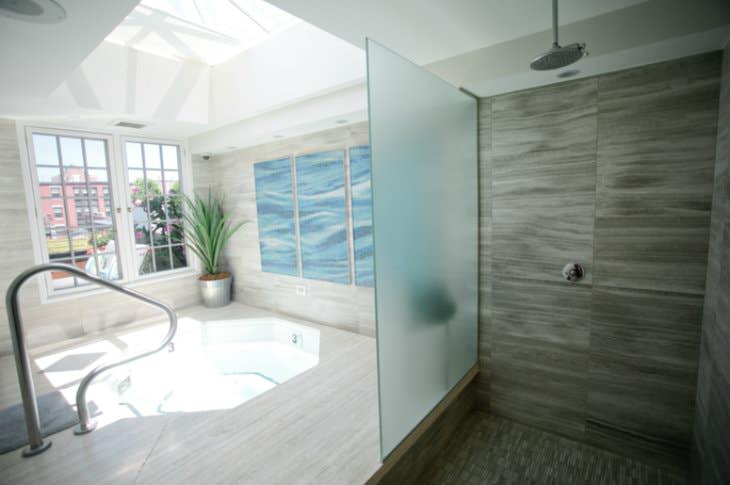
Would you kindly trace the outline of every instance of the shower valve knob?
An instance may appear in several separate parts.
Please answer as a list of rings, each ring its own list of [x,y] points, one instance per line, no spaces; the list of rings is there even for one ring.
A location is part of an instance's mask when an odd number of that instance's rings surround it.
[[[584,269],[580,264],[576,263],[569,263],[564,266],[562,273],[564,277],[567,281],[576,282],[583,278],[584,274]]]

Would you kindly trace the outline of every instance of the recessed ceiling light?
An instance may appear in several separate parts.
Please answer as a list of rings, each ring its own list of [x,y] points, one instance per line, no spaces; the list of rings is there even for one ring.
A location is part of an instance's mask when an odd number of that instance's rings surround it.
[[[284,138],[284,135],[280,134],[277,134],[273,135],[274,140],[275,139],[279,139]]]
[[[237,146],[227,146],[226,148],[229,150],[234,150],[238,148]]]
[[[0,0],[0,16],[33,23],[50,24],[62,22],[66,17],[66,10],[54,0]]]
[[[348,123],[348,120],[344,119],[339,119],[341,120],[337,120],[335,123],[340,125]]]
[[[573,70],[569,70],[563,71],[558,74],[557,75],[558,78],[564,79],[573,77],[580,73],[580,70],[574,69]]]

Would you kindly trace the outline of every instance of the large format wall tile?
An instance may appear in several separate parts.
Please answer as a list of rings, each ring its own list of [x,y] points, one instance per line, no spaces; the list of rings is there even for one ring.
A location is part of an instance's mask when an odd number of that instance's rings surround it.
[[[730,441],[727,436],[730,425],[730,336],[730,44],[725,48],[722,77],[714,185],[714,193],[710,234],[708,266],[702,328],[702,341],[698,382],[696,422],[694,433],[695,483],[702,484],[730,483]]]
[[[590,380],[588,397],[589,419],[605,427],[613,428],[649,438],[656,446],[666,443],[670,454],[675,449],[682,449],[687,457],[693,422],[702,298],[694,295],[665,294],[632,290],[604,289],[594,287],[590,338],[591,342]],[[600,441],[595,439],[589,434],[589,440]],[[642,439],[636,445],[640,448]]]
[[[492,201],[492,169],[491,150],[492,138],[491,134],[492,126],[491,114],[492,100],[481,98],[478,107],[479,179],[479,342],[478,353],[480,372],[476,379],[477,405],[484,410],[489,410],[489,386],[491,370],[491,355],[490,342],[492,315],[492,287],[493,277],[491,273]]]
[[[490,407],[494,413],[564,435],[582,439],[585,425],[588,358],[587,351],[573,346],[527,338],[504,335],[492,335],[492,367]]]
[[[481,100],[480,155],[480,292],[480,363],[487,376],[478,382],[481,406],[508,417],[621,452],[630,451],[661,466],[680,468],[686,459],[692,421],[709,228],[718,86],[718,54],[714,53]],[[707,351],[719,355],[730,342],[730,325],[716,325]],[[576,285],[563,281],[560,272],[565,262],[581,262],[587,270],[586,278]],[[708,275],[708,286],[722,287],[730,272],[727,256],[709,261],[720,270]],[[727,320],[730,303],[715,291],[713,313],[705,313],[705,322]],[[724,218],[714,218],[712,234],[713,245],[730,245]],[[717,411],[719,391],[705,392],[703,416]],[[730,183],[718,173],[715,192],[727,194]],[[708,361],[714,379],[726,378],[715,362]],[[697,451],[714,458],[722,454],[717,447]],[[714,205],[730,206],[728,195],[718,201]],[[720,142],[730,153],[730,141]]]
[[[493,214],[493,271],[496,277],[518,277],[551,281],[562,281],[561,270],[564,264],[573,261],[583,264],[588,272],[582,284],[590,284],[591,276],[595,183],[597,78],[584,80],[495,97],[492,104]]]
[[[562,434],[581,437],[583,432],[588,384],[588,347],[591,304],[591,291],[589,287],[571,286],[566,284],[521,280],[498,280],[494,281],[493,298],[494,304],[491,334],[492,392],[492,408],[498,413]]]
[[[719,52],[603,75],[599,80],[597,185],[596,204],[595,283],[603,285],[631,288],[703,294],[705,279],[716,131],[719,78]]]
[[[531,339],[552,343],[566,345],[577,350],[588,351],[592,293],[590,287],[573,285],[566,283],[548,283],[517,279],[498,279],[493,284],[493,297],[495,302],[493,310],[492,332],[496,335],[506,335]]]
[[[492,101],[491,134],[490,140],[491,186],[481,189],[482,197],[491,194],[491,216],[486,252],[490,266],[484,273],[489,281],[489,299],[490,406],[496,412],[563,434],[579,437],[583,434],[587,385],[588,335],[594,206],[597,80],[589,79],[566,85],[553,86],[496,97]],[[564,263],[578,261],[589,271],[580,284],[567,284],[560,275]]]

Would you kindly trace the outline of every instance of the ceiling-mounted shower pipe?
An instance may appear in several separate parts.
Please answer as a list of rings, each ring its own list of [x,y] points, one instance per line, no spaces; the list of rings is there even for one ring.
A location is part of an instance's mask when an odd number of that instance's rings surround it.
[[[553,43],[551,48],[532,60],[530,64],[531,69],[539,71],[559,69],[574,63],[581,59],[585,55],[587,55],[586,47],[585,43],[575,43],[565,46],[560,46],[558,36],[558,0],[553,0],[552,7],[553,14],[552,18],[553,22]]]

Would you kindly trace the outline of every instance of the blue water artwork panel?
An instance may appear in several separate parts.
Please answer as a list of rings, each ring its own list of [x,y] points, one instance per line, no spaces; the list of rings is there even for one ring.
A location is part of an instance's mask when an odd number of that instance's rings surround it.
[[[300,244],[302,267],[302,277],[344,284],[350,283],[346,222],[347,213],[345,198],[344,150],[335,150],[296,157],[296,174],[299,215]]]
[[[357,285],[374,287],[373,258],[372,215],[372,206],[370,146],[358,146],[350,148],[351,191],[353,226],[353,238],[355,258],[355,281]]]
[[[297,253],[291,163],[289,157],[275,160],[255,163],[254,168],[261,262],[262,271],[286,275],[298,276]]]

